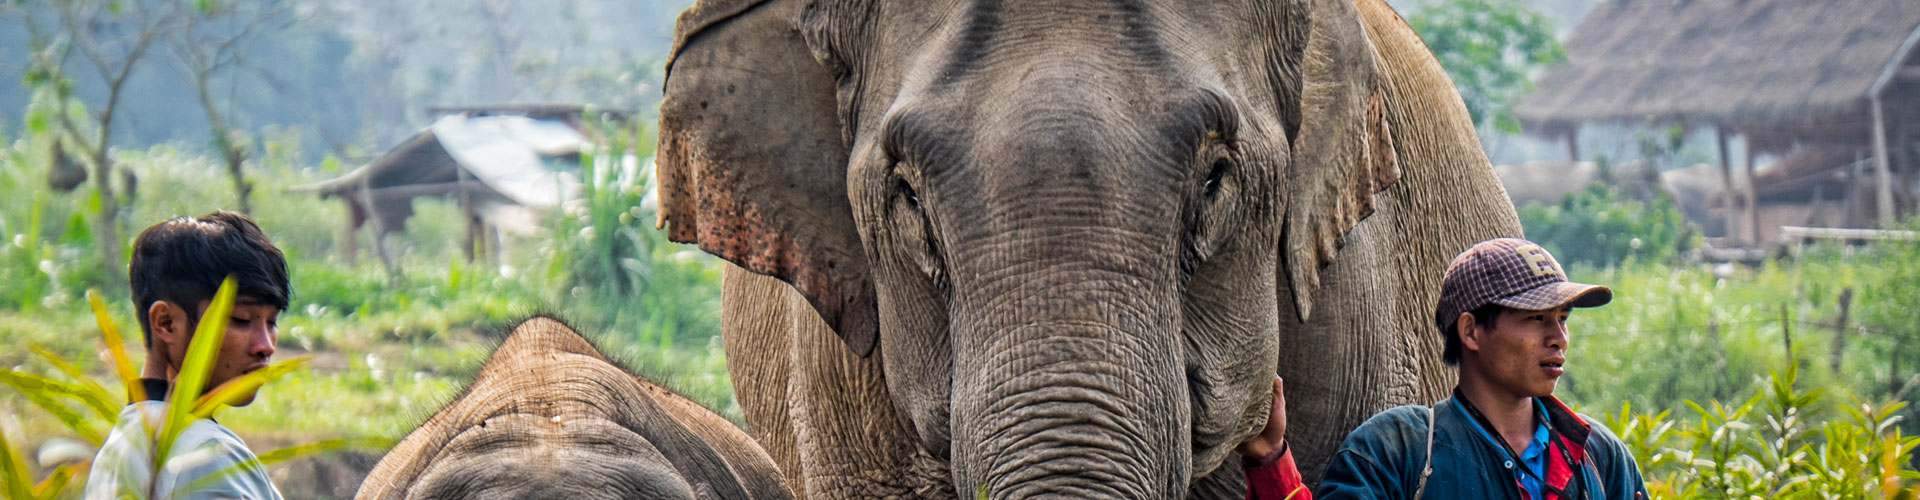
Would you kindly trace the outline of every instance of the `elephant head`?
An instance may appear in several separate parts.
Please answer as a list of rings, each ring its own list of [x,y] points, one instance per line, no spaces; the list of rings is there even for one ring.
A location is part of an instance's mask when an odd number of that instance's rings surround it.
[[[1384,115],[1385,73],[1350,0],[1183,2],[1117,1],[1037,1],[707,0],[682,14],[666,82],[659,155],[662,222],[673,238],[794,286],[855,353],[881,355],[887,387],[925,452],[948,463],[956,492],[1014,498],[1042,493],[1095,497],[1178,497],[1264,423],[1283,324],[1297,324],[1312,311],[1313,296],[1344,235],[1372,211],[1374,194],[1392,185],[1400,173]]]
[[[365,499],[416,498],[565,498],[569,499],[668,498],[791,498],[770,458],[743,433],[721,417],[676,394],[626,372],[563,322],[538,316],[513,327],[503,344],[488,358],[470,387],[395,446],[372,470],[356,496]]]

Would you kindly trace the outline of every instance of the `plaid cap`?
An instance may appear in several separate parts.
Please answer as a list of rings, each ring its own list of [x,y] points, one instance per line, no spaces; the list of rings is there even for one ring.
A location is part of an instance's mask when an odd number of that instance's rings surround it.
[[[1596,307],[1610,303],[1613,291],[1603,286],[1575,283],[1568,281],[1562,268],[1544,248],[1530,241],[1512,238],[1499,238],[1478,243],[1455,258],[1448,267],[1443,279],[1441,295],[1435,318],[1436,324],[1443,331],[1461,314],[1492,304],[1523,310],[1545,310],[1567,305],[1574,307]]]

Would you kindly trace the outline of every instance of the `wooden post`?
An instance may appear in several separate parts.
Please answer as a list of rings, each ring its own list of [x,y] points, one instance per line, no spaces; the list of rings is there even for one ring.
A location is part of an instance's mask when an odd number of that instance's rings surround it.
[[[1734,209],[1735,203],[1735,189],[1733,183],[1727,133],[1723,126],[1716,125],[1716,136],[1720,160],[1720,169],[1723,181],[1724,219],[1724,229],[1726,237],[1738,241],[1739,237]]]
[[[1847,331],[1850,313],[1850,306],[1853,293],[1849,286],[1843,289],[1838,298],[1839,315],[1837,319],[1834,340],[1830,356],[1830,371],[1837,374],[1841,372],[1842,364],[1847,341]]]
[[[1876,193],[1879,226],[1883,228],[1890,228],[1896,223],[1892,192],[1893,182],[1890,169],[1882,102],[1877,93],[1870,98],[1873,123],[1873,140],[1877,188]]]
[[[357,263],[358,247],[358,234],[360,230],[366,223],[368,217],[367,212],[354,202],[342,195],[341,200],[348,208],[348,218],[342,234],[342,255],[346,264],[353,265]]]
[[[398,285],[402,279],[402,275],[389,247],[387,235],[388,231],[384,215],[379,209],[372,194],[370,175],[368,179],[363,179],[358,190],[363,205],[367,210],[368,218],[372,223],[373,232],[372,245],[387,274],[389,285]]]
[[[1580,160],[1580,155],[1578,141],[1579,125],[1572,125],[1567,134],[1566,140],[1569,157],[1569,162],[1578,163]]]
[[[1748,234],[1750,238],[1749,242],[1757,243],[1761,241],[1760,226],[1757,202],[1757,184],[1755,176],[1755,148],[1751,137],[1746,137],[1744,144],[1745,155],[1744,162],[1745,177],[1747,181],[1747,187],[1745,195],[1748,224]]]
[[[1856,149],[1855,160],[1848,167],[1845,173],[1845,179],[1843,195],[1844,205],[1842,227],[1852,228],[1859,227],[1862,202],[1860,196],[1858,187],[1859,181],[1862,176],[1862,166],[1868,157],[1863,150]]]
[[[468,174],[462,166],[456,161],[454,167],[456,174],[457,200],[466,228],[466,238],[462,249],[466,263],[470,264],[475,261],[478,242],[478,227],[477,216],[470,191],[467,186]]]
[[[1783,333],[1783,341],[1789,363],[1796,363],[1796,357],[1793,349],[1792,334],[1792,325],[1787,305],[1783,302],[1780,306],[1780,320]]]

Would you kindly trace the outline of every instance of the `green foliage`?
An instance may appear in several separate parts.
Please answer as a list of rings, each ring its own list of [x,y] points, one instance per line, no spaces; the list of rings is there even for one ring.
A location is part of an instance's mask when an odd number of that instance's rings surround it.
[[[1696,235],[1680,210],[1664,195],[1645,201],[1631,199],[1607,186],[1593,186],[1584,191],[1572,194],[1557,205],[1534,204],[1519,208],[1519,215],[1528,238],[1540,243],[1564,264],[1577,263],[1594,266],[1611,266],[1632,259],[1644,262],[1664,262],[1692,248]]]
[[[1519,133],[1519,124],[1510,111],[1511,101],[1531,89],[1530,75],[1535,69],[1564,60],[1564,51],[1554,35],[1549,20],[1518,0],[1446,0],[1423,7],[1408,15],[1408,21],[1432,51],[1459,90],[1475,123],[1509,133]]]
[[[1920,262],[1920,241],[1885,241],[1849,257],[1876,271],[1861,277],[1858,297],[1861,347],[1876,355],[1906,362],[1888,368],[1887,372],[1876,380],[1857,379],[1856,383],[1866,386],[1878,386],[1887,391],[1907,390],[1920,399],[1920,306]],[[1903,226],[1909,230],[1920,231],[1920,216],[1907,220]],[[1845,255],[1828,258],[1849,258]]]
[[[1891,498],[1920,486],[1920,473],[1910,465],[1920,438],[1908,436],[1895,426],[1904,403],[1871,404],[1852,402],[1842,405],[1839,417],[1824,408],[1820,389],[1801,389],[1797,371],[1790,363],[1786,369],[1773,373],[1746,398],[1731,404],[1685,402],[1693,417],[1688,421],[1677,420],[1669,410],[1650,414],[1633,411],[1629,403],[1603,420],[1634,453],[1653,498],[1754,498],[1784,496],[1791,498]]]
[[[568,295],[581,301],[575,309],[583,313],[577,317],[598,329],[633,338],[637,342],[665,351],[674,350],[676,340],[702,346],[718,334],[719,270],[718,261],[691,248],[671,244],[655,227],[655,210],[649,206],[650,170],[639,160],[652,152],[653,132],[638,126],[602,126],[600,135],[607,143],[601,154],[582,155],[581,173],[583,204],[556,222],[557,233],[574,237],[556,239],[553,265],[565,275],[561,280]]]

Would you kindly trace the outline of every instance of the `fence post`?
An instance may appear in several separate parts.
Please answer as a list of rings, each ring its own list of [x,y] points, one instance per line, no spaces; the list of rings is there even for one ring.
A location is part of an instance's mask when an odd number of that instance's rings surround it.
[[[1780,306],[1780,319],[1783,332],[1783,339],[1787,356],[1789,362],[1795,362],[1796,358],[1793,348],[1791,330],[1791,321],[1787,305],[1783,302]]]
[[[1842,364],[1847,341],[1847,331],[1850,313],[1850,305],[1853,294],[1851,287],[1843,288],[1838,298],[1839,315],[1835,325],[1835,335],[1830,356],[1830,372],[1837,374],[1841,373]]]

